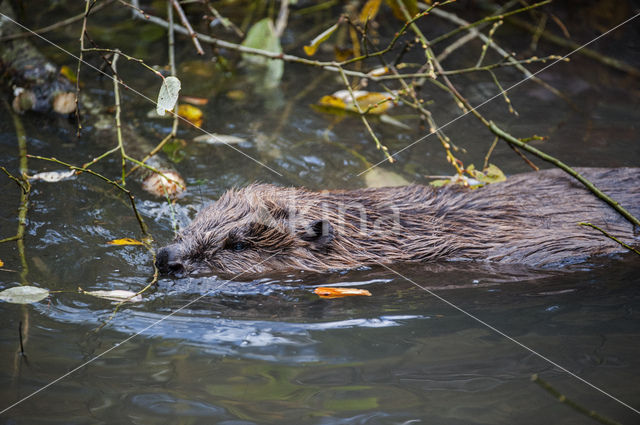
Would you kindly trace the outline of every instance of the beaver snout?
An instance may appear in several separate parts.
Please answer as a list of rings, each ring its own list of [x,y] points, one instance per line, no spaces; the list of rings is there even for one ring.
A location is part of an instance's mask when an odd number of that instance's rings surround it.
[[[156,261],[156,265],[160,273],[165,274],[183,275],[185,272],[185,268],[179,256],[179,251],[176,245],[169,245],[162,248],[157,252]]]

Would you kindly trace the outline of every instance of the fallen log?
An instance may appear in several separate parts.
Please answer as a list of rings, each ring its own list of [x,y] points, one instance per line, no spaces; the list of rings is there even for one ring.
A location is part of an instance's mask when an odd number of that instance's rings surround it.
[[[48,114],[68,124],[67,116],[76,110],[76,87],[60,73],[60,68],[49,61],[27,38],[11,38],[11,35],[19,33],[21,29],[15,22],[15,15],[8,1],[0,1],[0,38],[6,37],[10,38],[0,43],[0,83],[9,92],[12,108],[19,113],[31,112]],[[146,167],[139,167],[134,177],[141,181],[143,189],[157,196],[175,197],[185,190],[183,178],[163,156],[155,155],[145,161]],[[79,98],[83,122],[86,128],[90,128],[92,132],[91,136],[97,140],[110,142],[116,144],[117,130],[112,113],[106,107],[95,100],[85,91],[81,91]],[[123,121],[120,126],[124,151],[130,158],[144,158],[156,148],[130,124]]]

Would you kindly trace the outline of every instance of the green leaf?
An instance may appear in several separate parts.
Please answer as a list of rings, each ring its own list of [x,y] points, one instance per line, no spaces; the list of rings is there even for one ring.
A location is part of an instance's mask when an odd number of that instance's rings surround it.
[[[16,286],[18,287],[13,287],[0,291],[0,300],[11,303],[20,304],[26,304],[38,302],[46,298],[49,294],[49,290],[32,286]]]
[[[181,88],[181,83],[179,79],[170,75],[164,79],[158,96],[156,112],[161,116],[164,116],[166,110],[170,111],[174,108],[178,98],[178,94]]]
[[[495,183],[505,181],[506,177],[502,171],[498,167],[493,164],[489,164],[489,165],[486,169],[482,171],[476,170],[473,165],[467,166],[467,173],[480,182],[487,184]]]
[[[270,18],[264,18],[253,25],[249,30],[244,41],[242,43],[243,46],[279,54],[283,51],[274,28],[273,23]],[[264,78],[263,80],[264,86],[270,88],[275,87],[279,84],[284,71],[284,63],[280,60],[270,59],[263,56],[243,53],[243,60],[248,64],[260,67],[264,67]]]

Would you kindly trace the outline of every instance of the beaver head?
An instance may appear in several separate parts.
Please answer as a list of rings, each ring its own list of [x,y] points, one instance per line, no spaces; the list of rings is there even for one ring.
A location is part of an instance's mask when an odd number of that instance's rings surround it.
[[[320,270],[341,266],[328,252],[336,250],[336,234],[332,220],[332,215],[317,194],[306,190],[255,184],[241,189],[228,191],[216,202],[200,211],[190,225],[183,229],[172,243],[158,251],[156,264],[160,272],[180,275],[197,272],[240,273],[261,273],[272,270],[295,269]]]

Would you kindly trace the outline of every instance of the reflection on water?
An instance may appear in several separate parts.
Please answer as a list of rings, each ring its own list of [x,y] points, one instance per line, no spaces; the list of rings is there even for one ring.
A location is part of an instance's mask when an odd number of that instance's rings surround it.
[[[553,397],[529,378],[536,373],[569,399],[623,424],[638,423],[638,415],[389,271],[375,268],[324,274],[296,273],[228,282],[216,277],[164,278],[146,294],[142,303],[124,305],[111,320],[114,303],[77,293],[77,288],[138,290],[148,283],[153,272],[150,255],[144,248],[107,246],[108,239],[140,236],[127,199],[88,175],[57,184],[33,183],[25,246],[29,283],[56,291],[49,299],[27,307],[0,303],[0,411],[105,351],[112,350],[0,416],[0,424],[62,423],[301,424],[584,424],[591,420]],[[624,255],[556,271],[468,264],[395,265],[400,273],[636,408],[640,408],[640,326],[640,265],[636,257]],[[289,64],[282,86],[270,93],[251,93],[247,100],[233,103],[224,92],[236,89],[252,91],[244,78],[197,82],[212,99],[205,108],[207,130],[247,139],[238,148],[285,174],[281,178],[226,147],[189,142],[200,133],[181,127],[179,136],[187,141],[179,167],[190,189],[173,207],[142,192],[135,180],[128,183],[158,245],[173,239],[173,222],[184,225],[203,204],[215,200],[224,190],[256,181],[321,189],[362,187],[366,181],[356,175],[381,157],[359,120],[322,115],[308,105],[342,86],[327,75],[301,100],[295,96],[309,86],[308,68]],[[571,96],[579,111],[535,84],[522,84],[509,94],[521,118],[509,117],[503,104],[488,104],[485,113],[519,136],[542,134],[550,137],[539,145],[552,154],[580,166],[639,166],[637,80],[576,57],[574,62],[560,65],[541,76]],[[23,115],[31,154],[54,156],[79,165],[104,152],[105,146],[89,134],[77,141],[70,123]],[[427,140],[399,154],[397,164],[384,166],[410,181],[426,183],[426,175],[453,173],[436,142]],[[481,163],[493,136],[482,136],[474,121],[465,117],[446,129],[449,136],[468,152],[457,154],[467,163]],[[15,183],[0,177],[0,239],[14,233],[19,195]],[[372,126],[393,152],[425,135],[414,115],[403,121],[412,128],[400,131],[372,119]],[[0,259],[10,271],[0,271],[0,290],[21,283],[21,261],[16,244],[0,244]],[[18,163],[14,128],[6,114],[0,114],[0,164],[15,172]],[[148,105],[124,92],[129,108],[123,113],[154,138],[170,124],[145,118]],[[314,286],[362,286],[374,296],[324,300],[311,293]],[[525,170],[522,160],[500,144],[491,159],[509,174]],[[495,85],[470,82],[464,91],[475,105],[496,93]],[[613,39],[610,50],[633,62],[631,41],[638,31]],[[458,115],[454,106],[433,112],[442,124]],[[113,157],[98,170],[117,176],[119,161]],[[29,160],[30,172],[57,169],[50,164]],[[26,357],[19,357],[18,326],[22,324]],[[110,81],[86,89],[110,94]],[[126,80],[150,90],[148,82],[135,75]],[[520,77],[506,72],[504,86]],[[411,113],[399,106],[398,115]]]
[[[27,347],[28,359],[3,370],[3,400],[13,401],[142,330],[141,334],[11,411],[9,417],[38,422],[34,406],[66,419],[90,413],[92,421],[118,423],[144,418],[144,423],[163,423],[187,420],[191,423],[258,423],[367,424],[400,423],[427,418],[438,423],[538,423],[542,420],[581,424],[585,419],[557,401],[529,379],[536,372],[569,397],[624,423],[633,423],[635,415],[537,357],[401,279],[376,270],[340,274],[303,277],[228,283],[223,289],[218,278],[164,281],[143,303],[128,305],[99,333],[91,331],[111,314],[110,302],[64,293],[29,308],[31,326]],[[438,294],[632,405],[637,402],[636,379],[640,365],[637,357],[640,268],[632,258],[590,270],[497,285],[436,290]],[[374,297],[321,300],[311,293],[313,284],[363,285]],[[14,365],[17,321],[21,319],[20,306],[2,305],[9,322],[3,329],[3,365]],[[433,273],[416,266],[404,270],[408,277],[427,286],[460,282],[460,275],[454,271]],[[193,304],[166,319],[166,315],[195,300]],[[176,291],[183,284],[192,289]]]

